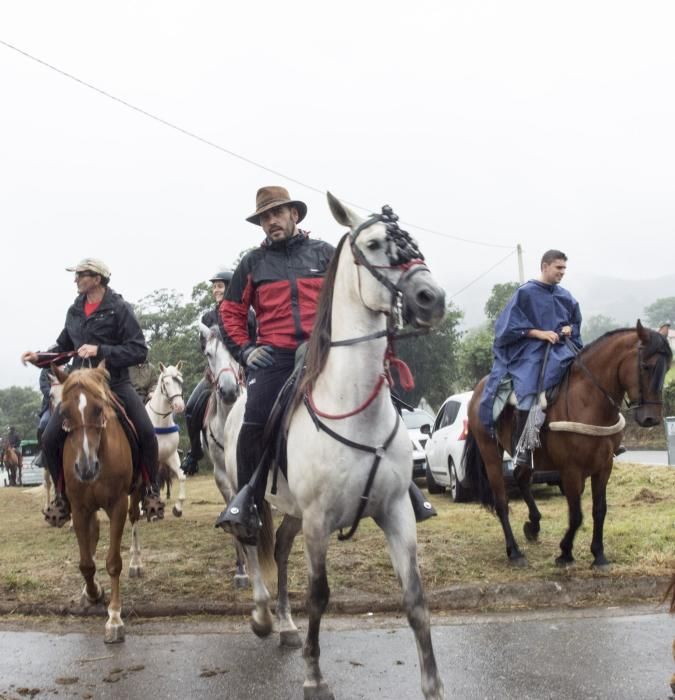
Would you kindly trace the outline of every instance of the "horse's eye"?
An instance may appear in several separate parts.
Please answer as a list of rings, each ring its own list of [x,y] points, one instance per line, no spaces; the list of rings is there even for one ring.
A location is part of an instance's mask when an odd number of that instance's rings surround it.
[[[382,244],[377,240],[370,240],[366,245],[367,248],[371,251],[376,251],[381,249],[382,248]]]

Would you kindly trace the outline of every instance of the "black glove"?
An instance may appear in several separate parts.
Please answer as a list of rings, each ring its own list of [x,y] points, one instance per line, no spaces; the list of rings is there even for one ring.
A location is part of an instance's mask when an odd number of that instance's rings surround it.
[[[272,346],[267,345],[265,346],[251,346],[242,352],[242,358],[247,367],[257,369],[265,367],[271,367],[274,363],[273,350]]]

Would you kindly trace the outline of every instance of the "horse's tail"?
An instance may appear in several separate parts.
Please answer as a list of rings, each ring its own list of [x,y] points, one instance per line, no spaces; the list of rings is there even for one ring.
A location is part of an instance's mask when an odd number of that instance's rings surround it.
[[[470,484],[480,503],[491,511],[494,511],[495,505],[494,494],[487,476],[486,467],[478,446],[475,436],[469,431],[467,435],[462,458],[465,470],[466,477]]]
[[[260,512],[261,519],[263,524],[259,534],[257,549],[258,557],[261,573],[265,580],[270,581],[274,580],[276,573],[276,562],[274,556],[274,547],[275,543],[274,530],[274,525],[270,506],[267,501],[263,501],[263,505]]]
[[[160,490],[166,486],[167,492],[167,499],[169,496],[171,487],[173,480],[173,473],[171,469],[164,463],[160,463],[158,470],[158,483]]]

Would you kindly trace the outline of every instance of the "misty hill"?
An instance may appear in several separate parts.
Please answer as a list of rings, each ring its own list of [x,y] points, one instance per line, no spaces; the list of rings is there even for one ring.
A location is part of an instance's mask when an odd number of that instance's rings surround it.
[[[638,318],[645,318],[644,309],[660,298],[675,296],[675,274],[648,280],[626,280],[600,276],[594,277],[577,274],[570,276],[569,286],[563,283],[570,290],[580,303],[582,314],[585,319],[599,314],[613,318],[617,323],[617,327],[634,325]],[[463,329],[472,328],[484,322],[484,306],[495,283],[510,281],[506,279],[493,279],[481,280],[452,299],[459,308],[464,312]],[[451,290],[462,286],[456,283],[447,285],[446,289]]]

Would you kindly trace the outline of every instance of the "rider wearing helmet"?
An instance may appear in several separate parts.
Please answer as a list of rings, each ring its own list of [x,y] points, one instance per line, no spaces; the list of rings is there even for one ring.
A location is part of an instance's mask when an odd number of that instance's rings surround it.
[[[181,465],[183,472],[188,475],[195,474],[198,470],[198,462],[203,456],[201,444],[201,433],[206,407],[210,393],[210,384],[204,376],[193,390],[185,407],[185,416],[190,442],[190,448]],[[215,305],[201,316],[201,323],[209,328],[217,326],[223,336],[223,328],[219,309],[233,275],[232,270],[222,270],[215,273],[210,279]]]

